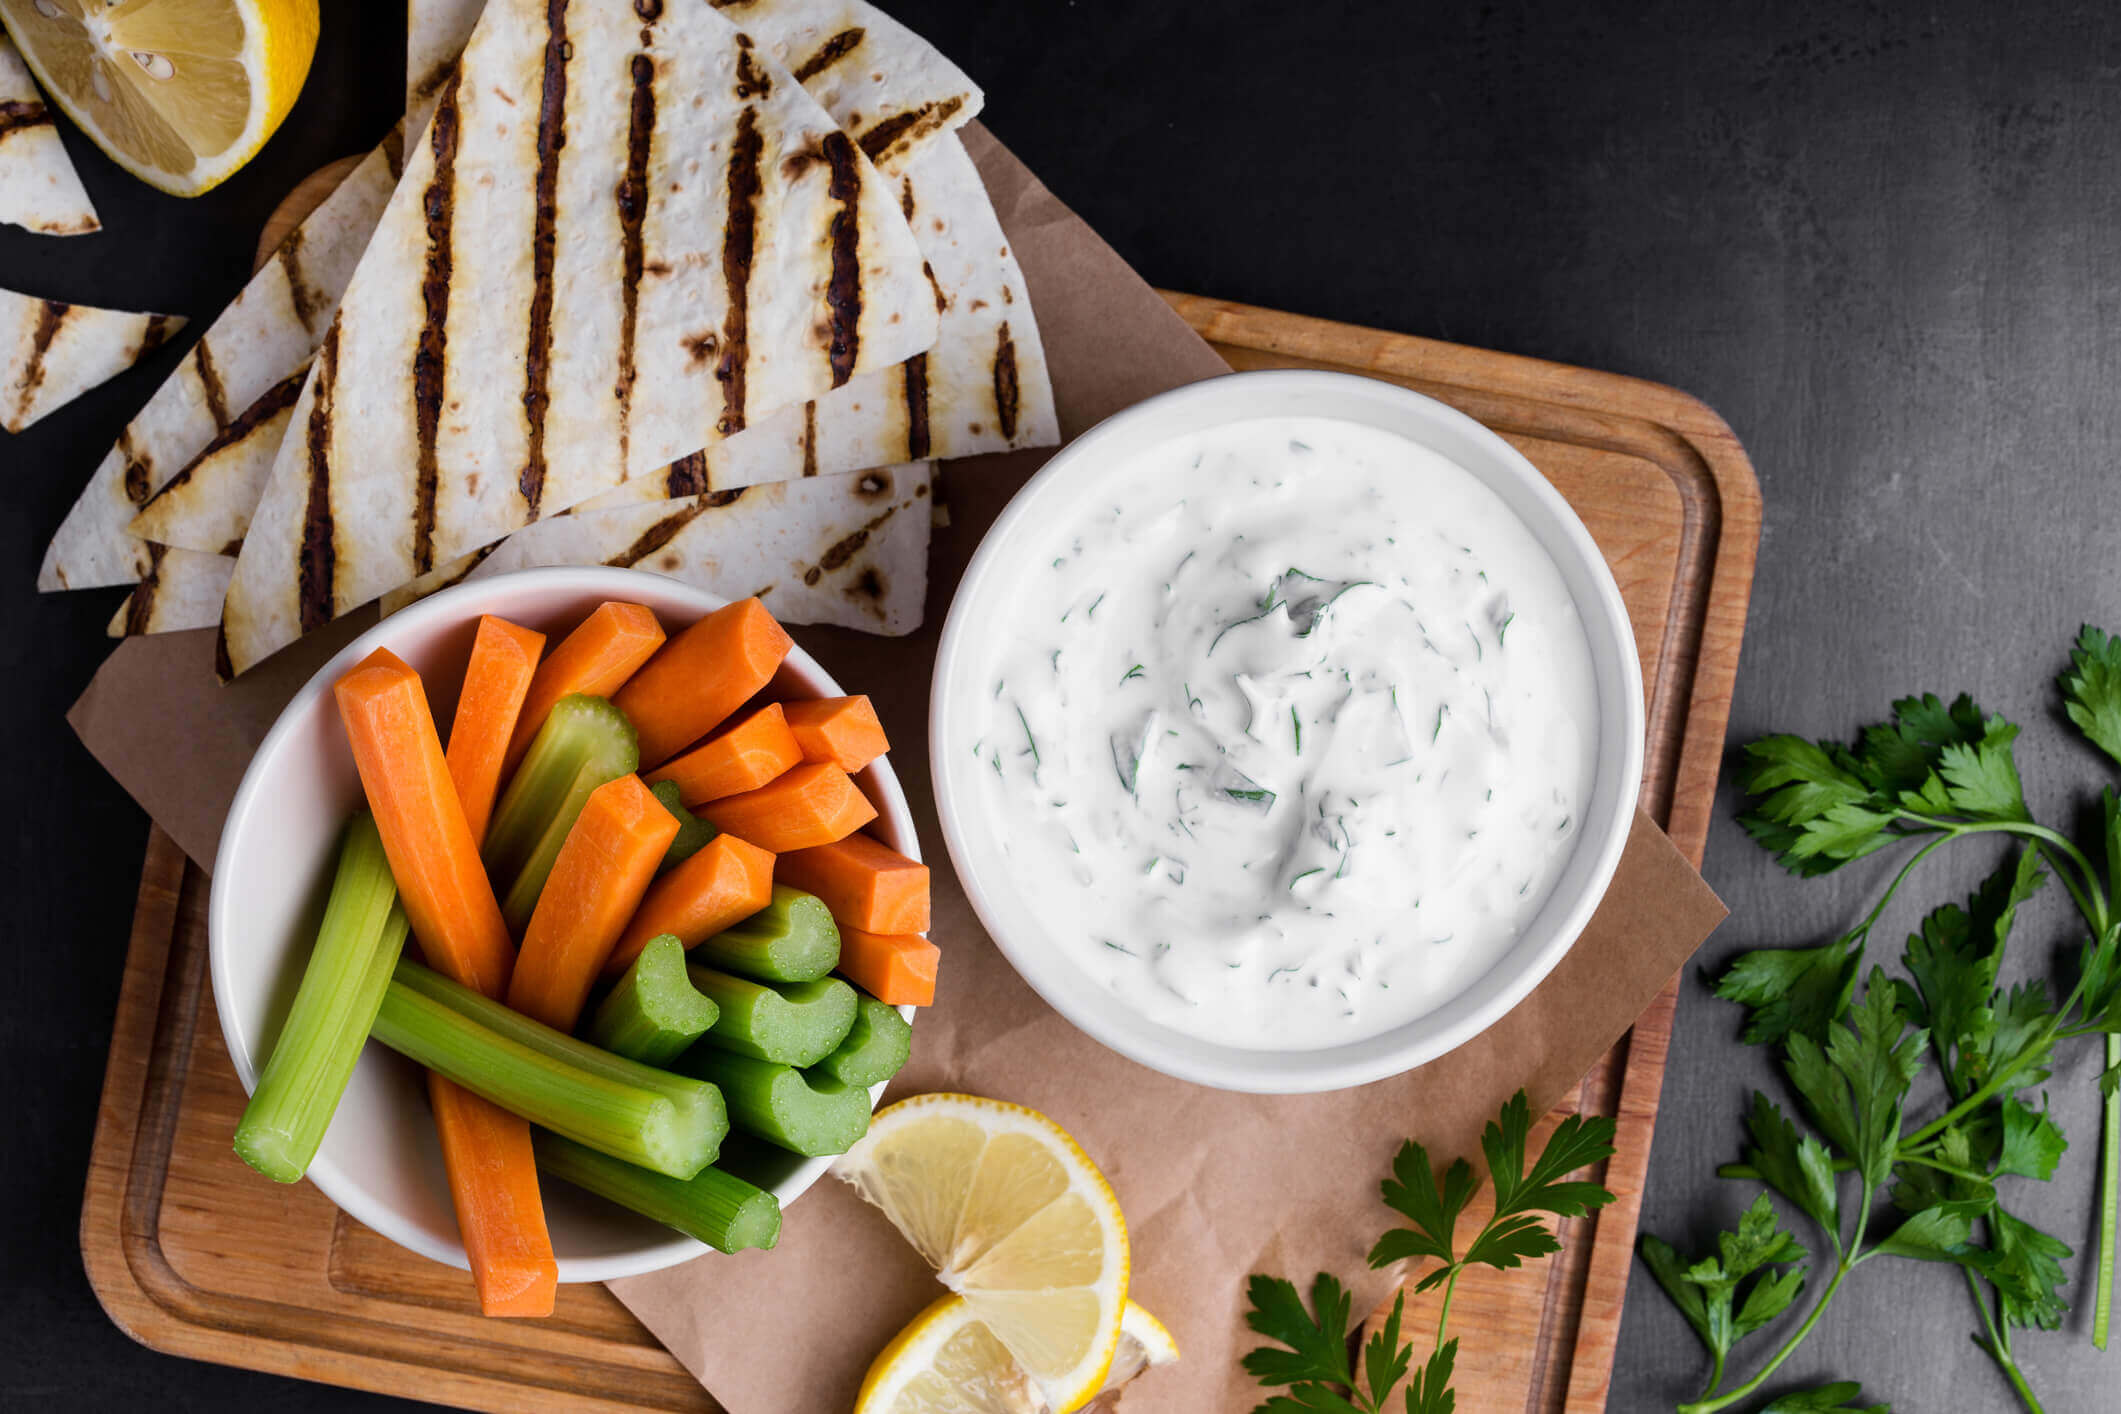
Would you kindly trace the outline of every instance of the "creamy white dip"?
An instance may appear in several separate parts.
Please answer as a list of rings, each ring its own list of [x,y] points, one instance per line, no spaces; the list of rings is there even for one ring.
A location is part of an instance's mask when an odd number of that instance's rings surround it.
[[[1184,1033],[1244,1049],[1313,1049],[1371,1037],[1435,1008],[1486,972],[1537,914],[1571,855],[1592,789],[1598,705],[1588,642],[1557,566],[1496,494],[1447,458],[1391,433],[1335,419],[1273,417],[1170,440],[1122,467],[1072,521],[1054,525],[1006,620],[1015,628],[987,664],[991,699],[965,749],[987,764],[979,774],[1012,881],[1057,947],[1131,1008]]]

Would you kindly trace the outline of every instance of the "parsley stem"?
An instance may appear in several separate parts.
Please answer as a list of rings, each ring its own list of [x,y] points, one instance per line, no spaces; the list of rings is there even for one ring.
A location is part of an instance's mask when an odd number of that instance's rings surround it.
[[[2121,1090],[2105,1098],[2102,1155],[2101,1225],[2097,1260],[2092,1337],[2095,1347],[2103,1351],[2108,1347],[2115,1302],[2116,1230],[2121,1224]],[[2121,1035],[2110,1034],[2106,1037],[2104,1057],[2108,1071],[2121,1064]]]
[[[1979,1283],[1971,1269],[1962,1267],[1962,1272],[1987,1334],[1985,1339],[1977,1337],[1976,1341],[1997,1363],[2013,1387],[2029,1414],[2044,1414],[2044,1408],[2029,1386],[2016,1362],[2011,1348],[2008,1324],[1999,1328],[1988,1302],[1982,1295]]]
[[[1462,1265],[1454,1264],[1445,1283],[1444,1292],[1439,1314],[1435,1349],[1440,1352],[1445,1344],[1445,1333],[1448,1322],[1457,1279],[1463,1269]]]
[[[1838,1262],[1832,1279],[1804,1321],[1757,1373],[1744,1384],[1725,1394],[1679,1406],[1676,1414],[1711,1414],[1743,1400],[1754,1394],[1806,1339],[1833,1299],[1842,1282],[1859,1259],[1849,1256]]]

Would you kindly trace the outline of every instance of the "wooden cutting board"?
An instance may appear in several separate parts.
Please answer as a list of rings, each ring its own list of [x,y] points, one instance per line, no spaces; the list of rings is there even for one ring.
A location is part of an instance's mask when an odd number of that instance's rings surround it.
[[[89,1279],[118,1326],[157,1351],[485,1410],[715,1410],[719,1407],[602,1287],[564,1287],[553,1320],[523,1324],[480,1319],[465,1275],[407,1253],[343,1216],[308,1183],[282,1188],[252,1175],[228,1147],[245,1096],[225,1052],[206,979],[205,878],[158,829],[149,842],[82,1210],[81,1242]],[[1698,865],[1706,838],[1759,535],[1760,494],[1744,451],[1715,413],[1683,393],[1640,380],[1183,295],[1165,296],[1234,367],[1331,367],[1383,377],[1451,403],[1505,435],[1566,495],[1605,553],[1631,610],[1649,702],[1649,738],[1642,803]],[[1470,1272],[1455,1297],[1452,1330],[1463,1335],[1457,1384],[1462,1410],[1597,1411],[1606,1401],[1676,996],[1676,981],[1584,1081],[1571,1105],[1618,1119],[1618,1152],[1603,1178],[1619,1199],[1595,1217],[1566,1224],[1561,1254],[1513,1274]]]

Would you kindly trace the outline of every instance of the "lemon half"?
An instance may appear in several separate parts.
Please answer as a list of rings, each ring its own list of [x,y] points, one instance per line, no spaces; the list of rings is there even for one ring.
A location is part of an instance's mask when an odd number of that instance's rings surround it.
[[[1119,1204],[1102,1175],[1074,1141],[1050,1119],[1023,1107],[967,1095],[916,1096],[877,1113],[868,1134],[833,1169],[881,1209],[962,1302],[932,1305],[877,1359],[858,1406],[862,1414],[912,1414],[927,1410],[1072,1410],[1097,1394],[1119,1349],[1129,1270],[1128,1241]],[[974,1382],[950,1398],[945,1398],[961,1377]]]
[[[191,197],[214,187],[250,160],[285,118],[306,78],[319,33],[318,0],[0,0],[0,17],[41,85],[83,132],[126,170],[166,192]]]

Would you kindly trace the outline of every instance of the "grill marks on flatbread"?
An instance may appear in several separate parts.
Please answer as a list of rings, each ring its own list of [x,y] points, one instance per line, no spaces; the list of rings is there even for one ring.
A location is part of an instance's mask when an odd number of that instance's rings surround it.
[[[11,433],[19,432],[61,406],[126,369],[184,325],[183,319],[159,314],[134,313],[64,303],[0,289],[0,427]]]
[[[683,500],[554,517],[520,531],[472,563],[428,576],[383,597],[385,614],[456,582],[534,566],[560,564],[623,565],[667,575],[733,598],[758,593],[784,622],[833,624],[877,633],[904,634],[920,626],[925,596],[927,551],[931,532],[933,465],[914,464],[843,476],[814,478],[699,495]]]
[[[100,222],[63,147],[50,110],[37,89],[27,67],[4,33],[0,33],[0,221],[46,235],[61,236],[85,234],[100,229]]]
[[[311,360],[396,182],[402,139],[394,130],[284,242],[141,409],[97,468],[46,552],[38,587],[47,591],[136,582],[149,565],[147,545],[127,531],[136,514],[168,477],[195,461],[241,412]],[[167,559],[159,569],[166,587],[172,575]],[[213,494],[201,483],[194,495]],[[211,368],[211,390],[202,366]]]
[[[211,627],[216,622],[234,562],[230,557],[150,544],[143,551],[143,576],[114,614],[106,631],[113,637]]]
[[[128,528],[131,534],[154,545],[180,547],[207,554],[233,554],[247,529],[250,513],[262,493],[307,374],[307,365],[269,389],[263,397],[234,417],[204,449],[155,492]]]
[[[923,257],[923,283],[941,324],[935,346],[893,368],[862,374],[807,404],[751,420],[745,432],[704,450],[704,482],[687,474],[686,485],[718,490],[913,461],[956,458],[1058,443],[1058,425],[1043,350],[1021,275],[974,166],[960,141],[951,135],[936,142],[894,184]],[[668,470],[636,478],[581,507],[596,510],[674,497]]]
[[[890,367],[933,342],[936,328],[917,249],[888,186],[790,75],[709,7],[590,7],[563,0],[492,0],[343,301],[334,358],[312,371],[304,445],[284,447],[244,543],[225,613],[231,664],[238,672],[315,625],[505,535],[869,372]]]

